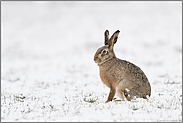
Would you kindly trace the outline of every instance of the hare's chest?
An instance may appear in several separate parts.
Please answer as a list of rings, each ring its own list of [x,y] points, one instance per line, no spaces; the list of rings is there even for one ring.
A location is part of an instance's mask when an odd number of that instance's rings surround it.
[[[104,75],[102,71],[100,71],[100,77],[103,83],[108,87],[110,87],[111,83],[110,85],[111,82],[109,77],[105,74]]]
[[[119,76],[117,71],[113,71],[109,70],[108,71],[101,69],[100,70],[100,77],[102,81],[106,86],[110,87],[111,84],[115,84],[117,81],[119,77]]]

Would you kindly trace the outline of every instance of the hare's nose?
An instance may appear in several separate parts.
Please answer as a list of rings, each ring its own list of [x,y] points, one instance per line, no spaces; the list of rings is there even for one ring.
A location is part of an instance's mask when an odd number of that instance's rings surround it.
[[[94,59],[95,63],[97,63],[97,64],[102,62],[100,58],[96,57]]]
[[[96,62],[97,61],[97,57],[94,57],[94,61]]]
[[[96,63],[98,63],[100,59],[98,57],[94,57],[95,64]]]

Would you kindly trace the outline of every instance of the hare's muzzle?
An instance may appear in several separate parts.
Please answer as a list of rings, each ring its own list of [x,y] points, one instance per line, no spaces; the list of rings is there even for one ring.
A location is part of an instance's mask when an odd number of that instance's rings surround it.
[[[101,59],[97,58],[99,57],[94,57],[95,64],[96,63],[101,63]]]
[[[97,62],[97,57],[94,57],[94,60],[96,64]]]

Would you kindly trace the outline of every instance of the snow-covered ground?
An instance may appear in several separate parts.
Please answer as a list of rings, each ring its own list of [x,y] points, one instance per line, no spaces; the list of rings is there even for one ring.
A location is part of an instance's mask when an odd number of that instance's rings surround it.
[[[68,2],[23,2],[25,1],[15,2],[5,1],[1,3],[1,63],[1,121],[182,121],[182,6],[181,2],[113,2],[107,1],[99,2],[95,1],[91,2],[76,2],[72,1]],[[94,55],[97,49],[103,45],[104,41],[104,31],[108,28],[110,35],[119,28],[120,32],[119,37],[114,49],[117,57],[121,59],[127,60],[139,66],[146,74],[150,82],[152,89],[150,100],[136,99],[132,101],[122,101],[105,103],[110,89],[101,82],[99,75],[99,69],[93,60]],[[116,95],[115,99],[120,99]]]

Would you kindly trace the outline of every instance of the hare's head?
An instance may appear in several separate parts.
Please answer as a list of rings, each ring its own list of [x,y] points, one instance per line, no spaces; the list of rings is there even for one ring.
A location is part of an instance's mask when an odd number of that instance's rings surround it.
[[[110,39],[109,38],[109,32],[107,29],[105,32],[105,41],[104,43],[105,45],[99,48],[96,52],[94,57],[94,61],[100,65],[111,59],[116,57],[115,54],[113,50],[114,45],[117,41],[118,36],[120,31],[118,30],[112,35]]]

